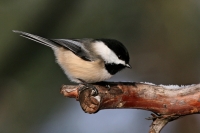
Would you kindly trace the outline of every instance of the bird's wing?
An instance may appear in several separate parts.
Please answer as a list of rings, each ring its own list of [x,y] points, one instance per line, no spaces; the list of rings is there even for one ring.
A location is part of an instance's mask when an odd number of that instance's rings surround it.
[[[13,30],[13,32],[21,34],[19,35],[26,38],[37,42],[43,44],[52,48],[55,49],[60,46],[65,48],[68,49],[81,58],[87,61],[92,61],[92,59],[89,53],[89,51],[84,48],[81,42],[77,40],[63,39],[50,39],[44,38],[39,36],[24,32],[20,31]]]
[[[88,50],[84,48],[83,44],[80,42],[75,40],[65,39],[50,39],[53,41],[57,43],[61,46],[68,49],[74,53],[81,58],[87,61],[92,61],[92,59]]]

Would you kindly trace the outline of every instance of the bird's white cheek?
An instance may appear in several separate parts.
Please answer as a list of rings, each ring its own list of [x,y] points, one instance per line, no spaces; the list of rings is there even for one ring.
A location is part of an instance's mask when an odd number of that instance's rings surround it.
[[[125,65],[125,61],[118,59],[117,55],[109,48],[102,42],[98,41],[100,42],[96,42],[93,44],[93,48],[95,52],[103,58],[106,63],[110,63],[121,64]]]

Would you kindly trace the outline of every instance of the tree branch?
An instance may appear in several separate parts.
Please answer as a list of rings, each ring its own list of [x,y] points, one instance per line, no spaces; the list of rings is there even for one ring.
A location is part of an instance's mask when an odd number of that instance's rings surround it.
[[[174,120],[182,116],[198,113],[200,112],[200,84],[179,87],[175,86],[168,86],[148,84],[144,83],[126,82],[103,82],[94,85],[98,91],[98,95],[93,97],[92,93],[92,89],[86,89],[79,92],[80,88],[84,87],[83,85],[75,86],[71,86],[65,85],[61,88],[61,92],[64,96],[69,97],[75,98],[79,101],[82,108],[86,113],[95,113],[101,109],[105,109],[126,108],[139,109],[151,111],[155,113],[152,117],[153,122],[150,129],[149,133],[159,133],[164,126],[170,121]],[[173,88],[176,87],[176,89]]]

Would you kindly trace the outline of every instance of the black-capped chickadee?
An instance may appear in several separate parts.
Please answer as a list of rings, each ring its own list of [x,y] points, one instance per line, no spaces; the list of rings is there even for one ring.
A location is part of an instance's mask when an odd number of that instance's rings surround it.
[[[130,68],[132,67],[129,64],[129,54],[127,50],[122,43],[116,40],[110,39],[92,39],[88,38],[80,39],[48,39],[35,35],[20,31],[13,30],[13,32],[21,34],[20,36],[24,37],[37,42],[43,44],[52,48],[56,57],[56,60],[70,80],[77,83],[82,83],[84,82],[89,83],[93,83],[100,82],[106,80],[110,78],[119,71],[127,67]]]

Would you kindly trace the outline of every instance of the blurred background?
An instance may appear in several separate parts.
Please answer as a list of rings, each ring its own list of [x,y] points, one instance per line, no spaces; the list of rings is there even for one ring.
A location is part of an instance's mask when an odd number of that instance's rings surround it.
[[[147,133],[152,122],[144,119],[149,117],[151,112],[131,109],[102,110],[96,114],[85,114],[75,99],[65,98],[58,92],[62,84],[71,84],[55,61],[52,49],[14,34],[11,30],[20,30],[42,36],[48,38],[84,38],[88,37],[95,38],[112,38],[121,41],[128,49],[130,53],[132,69],[127,69],[119,73],[110,80],[113,81],[122,81],[151,82],[157,84],[174,84],[183,85],[199,83],[200,79],[200,4],[199,0],[192,0],[188,1],[184,0],[169,1],[153,0],[146,1],[126,0],[122,1],[110,0],[84,0],[80,1],[72,0],[58,0],[54,1],[46,0],[1,0],[0,3],[0,103],[0,133],[112,133]],[[200,115],[191,115],[170,123],[163,129],[162,133],[191,133],[199,133]]]

